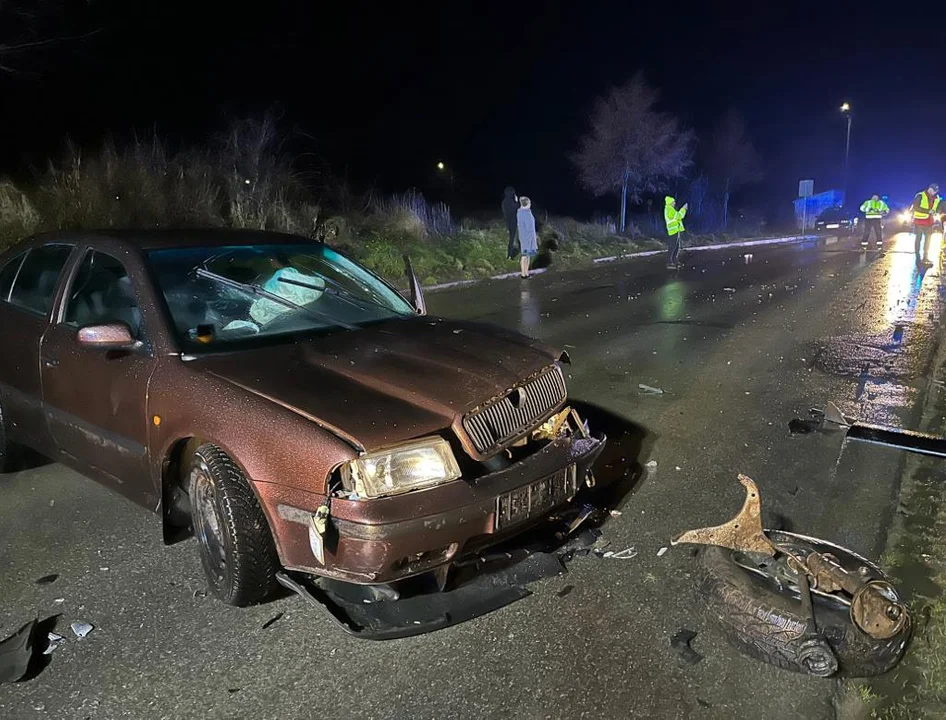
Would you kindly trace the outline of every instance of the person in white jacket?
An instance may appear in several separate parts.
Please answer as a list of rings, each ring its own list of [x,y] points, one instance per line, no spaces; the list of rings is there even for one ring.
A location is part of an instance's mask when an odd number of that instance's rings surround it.
[[[520,274],[523,279],[529,277],[530,259],[537,254],[537,237],[535,219],[531,210],[531,199],[525,196],[520,196],[520,207],[517,212],[517,225],[520,250]]]

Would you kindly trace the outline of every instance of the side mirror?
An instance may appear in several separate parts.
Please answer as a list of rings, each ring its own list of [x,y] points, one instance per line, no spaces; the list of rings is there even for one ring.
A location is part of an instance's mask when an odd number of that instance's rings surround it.
[[[137,346],[137,342],[132,336],[129,326],[122,322],[115,322],[105,324],[89,325],[79,329],[77,338],[79,345],[90,348],[96,348],[104,350],[131,350]]]
[[[426,306],[421,286],[416,276],[409,256],[405,254],[403,257],[405,265],[405,271],[409,284],[411,302],[419,315],[427,315]]]

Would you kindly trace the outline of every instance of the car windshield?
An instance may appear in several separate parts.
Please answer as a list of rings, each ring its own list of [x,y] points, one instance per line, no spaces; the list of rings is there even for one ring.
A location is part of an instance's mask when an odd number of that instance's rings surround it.
[[[844,211],[840,208],[828,208],[819,216],[819,220],[829,222],[837,222],[846,219]]]
[[[372,322],[413,315],[415,310],[397,292],[364,268],[328,247],[317,243],[292,245],[246,245],[164,249],[148,251],[147,257],[157,283],[165,299],[177,339],[186,350],[207,350],[229,349],[235,344],[257,344],[302,333],[342,328],[353,329]]]

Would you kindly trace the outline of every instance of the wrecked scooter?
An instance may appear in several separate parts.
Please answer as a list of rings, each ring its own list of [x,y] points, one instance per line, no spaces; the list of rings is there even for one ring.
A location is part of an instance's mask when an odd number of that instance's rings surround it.
[[[877,565],[847,549],[816,538],[780,531],[762,529],[760,493],[754,481],[743,475],[738,476],[747,493],[743,507],[733,519],[723,525],[688,531],[673,539],[672,544],[689,543],[707,546],[701,556],[704,578],[701,588],[708,616],[718,621],[730,642],[749,655],[782,668],[821,677],[837,675],[860,677],[882,674],[892,668],[902,656],[911,633],[910,617],[897,591]]]

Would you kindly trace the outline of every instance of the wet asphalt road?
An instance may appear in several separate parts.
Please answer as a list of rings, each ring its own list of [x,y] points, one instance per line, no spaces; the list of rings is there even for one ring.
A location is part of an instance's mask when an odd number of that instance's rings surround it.
[[[0,718],[425,718],[468,717],[833,718],[837,682],[798,677],[741,657],[703,620],[693,585],[694,560],[683,547],[656,555],[682,529],[724,522],[737,510],[744,496],[734,477],[741,471],[758,480],[769,520],[840,542],[876,556],[895,505],[900,457],[853,445],[840,456],[837,436],[790,436],[787,421],[832,398],[848,413],[887,424],[909,425],[923,396],[943,298],[939,263],[924,274],[915,272],[911,236],[895,236],[885,257],[865,256],[847,241],[695,253],[681,272],[669,275],[658,257],[435,293],[428,298],[432,313],[503,324],[569,349],[571,395],[610,412],[609,431],[615,438],[609,471],[657,460],[603,529],[614,550],[634,547],[638,554],[630,560],[575,559],[567,575],[534,584],[535,595],[488,616],[423,637],[377,644],[350,639],[293,597],[250,609],[230,609],[205,596],[193,540],[164,549],[155,517],[56,464],[0,477],[0,637],[29,619],[61,613],[59,631],[71,637],[37,678],[0,689]],[[669,638],[683,626],[699,632],[692,645],[705,659],[687,666],[670,647]],[[68,625],[77,620],[96,626],[85,640],[73,640]],[[663,388],[664,396],[639,395],[638,383]],[[54,584],[36,585],[35,578],[58,572]]]

